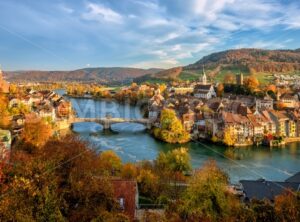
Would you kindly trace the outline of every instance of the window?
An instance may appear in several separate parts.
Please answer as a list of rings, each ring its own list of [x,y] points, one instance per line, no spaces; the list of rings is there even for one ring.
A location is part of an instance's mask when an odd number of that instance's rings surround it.
[[[125,209],[125,199],[123,198],[119,198],[119,201],[120,209],[123,210]]]

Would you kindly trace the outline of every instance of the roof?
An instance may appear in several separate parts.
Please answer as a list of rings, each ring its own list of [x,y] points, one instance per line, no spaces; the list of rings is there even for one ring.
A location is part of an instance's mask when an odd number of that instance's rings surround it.
[[[137,204],[136,195],[138,191],[138,189],[136,181],[132,180],[117,179],[113,179],[112,182],[114,193],[114,197],[119,201],[121,197],[123,199],[124,207],[124,212],[133,220],[135,216],[135,211]]]
[[[300,183],[300,172],[299,172],[294,175],[285,180],[285,182],[293,182]]]
[[[295,190],[295,191],[299,189],[299,183],[282,182],[278,182],[262,180],[255,180],[257,181],[251,180],[241,180],[240,183],[242,184],[244,193],[245,193],[246,198],[251,199],[256,199],[260,200],[265,199],[274,200],[275,196],[282,194],[284,191],[291,190]]]
[[[211,89],[212,85],[208,84],[209,85],[202,84],[198,84],[195,86],[195,90],[199,91],[197,90],[199,90],[203,91],[201,90],[205,91],[209,91]]]

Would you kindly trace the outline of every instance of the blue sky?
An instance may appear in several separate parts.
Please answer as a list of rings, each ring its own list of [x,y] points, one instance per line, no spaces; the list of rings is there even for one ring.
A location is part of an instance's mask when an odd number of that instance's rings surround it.
[[[87,67],[116,66],[143,67],[141,68],[158,67],[165,68],[189,64],[210,53],[232,48],[246,48],[250,47],[272,49],[286,48],[293,49],[300,48],[300,0],[294,0],[71,0],[41,0],[37,1],[29,0],[0,0],[0,63],[3,70],[37,69],[44,70],[67,70]]]

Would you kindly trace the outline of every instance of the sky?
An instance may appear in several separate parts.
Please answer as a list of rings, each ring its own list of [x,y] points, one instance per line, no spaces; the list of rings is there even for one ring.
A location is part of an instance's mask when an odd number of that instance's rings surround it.
[[[70,70],[88,67],[112,67],[167,68],[194,63],[202,57],[214,52],[230,49],[242,48],[293,49],[300,48],[300,0],[294,0],[37,0],[0,0],[0,63],[3,70]]]

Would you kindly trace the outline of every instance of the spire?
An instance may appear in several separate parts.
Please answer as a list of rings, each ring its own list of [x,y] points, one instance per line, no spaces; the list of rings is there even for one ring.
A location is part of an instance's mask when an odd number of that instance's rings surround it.
[[[202,76],[200,80],[202,84],[206,85],[207,83],[207,79],[204,67],[204,63],[203,65]]]

